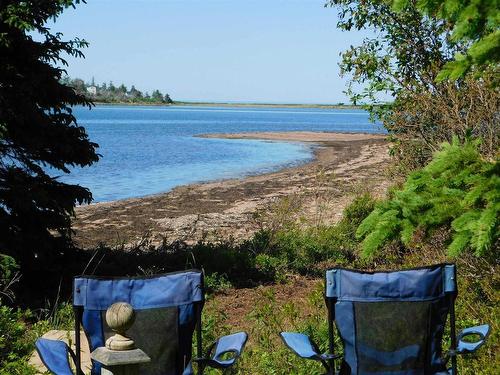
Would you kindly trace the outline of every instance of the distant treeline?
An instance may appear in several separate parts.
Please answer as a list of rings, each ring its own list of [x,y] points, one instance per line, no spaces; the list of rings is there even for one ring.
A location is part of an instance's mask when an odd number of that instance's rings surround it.
[[[95,84],[94,80],[88,84],[83,80],[78,78],[72,79],[68,77],[64,77],[62,80],[63,83],[73,87],[78,93],[83,94],[90,98],[94,101],[100,103],[140,103],[163,104],[169,104],[174,103],[168,93],[164,94],[158,90],[154,90],[150,95],[147,91],[144,93],[136,89],[134,85],[129,88],[123,84],[116,86],[112,82],[99,84]]]

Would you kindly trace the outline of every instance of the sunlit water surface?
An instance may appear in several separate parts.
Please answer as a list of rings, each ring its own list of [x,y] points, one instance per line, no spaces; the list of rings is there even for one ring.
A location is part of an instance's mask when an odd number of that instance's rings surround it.
[[[370,122],[366,112],[359,110],[294,109],[288,108],[196,107],[177,106],[159,107],[135,106],[97,106],[91,110],[76,107],[75,113],[80,125],[85,127],[92,141],[99,144],[99,152],[102,156],[99,162],[90,167],[73,169],[71,174],[61,177],[63,181],[82,185],[90,189],[96,202],[143,196],[167,191],[177,186],[197,182],[239,177],[271,171],[305,162],[313,158],[313,148],[309,145],[290,142],[275,142],[256,140],[233,140],[200,138],[195,135],[210,133],[223,133],[291,131],[324,131],[373,133],[382,131],[381,127]]]

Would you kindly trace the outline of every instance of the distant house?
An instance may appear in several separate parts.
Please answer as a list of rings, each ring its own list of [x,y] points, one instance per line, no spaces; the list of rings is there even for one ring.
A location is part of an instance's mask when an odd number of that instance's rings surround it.
[[[95,96],[97,93],[97,87],[95,86],[90,86],[86,88],[87,92],[92,95]]]

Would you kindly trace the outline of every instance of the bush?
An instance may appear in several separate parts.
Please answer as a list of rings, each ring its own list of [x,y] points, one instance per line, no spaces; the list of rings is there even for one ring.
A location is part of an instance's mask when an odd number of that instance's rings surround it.
[[[390,112],[384,119],[384,125],[389,132],[392,143],[391,152],[394,157],[394,171],[404,174],[424,166],[431,161],[434,152],[438,150],[443,142],[450,142],[455,135],[464,143],[468,137],[484,140],[478,146],[479,151],[484,158],[494,158],[500,146],[500,124],[498,116],[498,109],[500,105],[500,92],[496,87],[495,81],[498,73],[485,70],[483,79],[478,80],[474,74],[469,74],[459,82],[443,82],[436,85],[436,89],[424,90],[407,90],[399,93]]]
[[[455,137],[451,143],[444,143],[441,150],[435,154],[433,160],[424,168],[410,174],[402,189],[393,193],[393,197],[377,204],[374,210],[361,224],[356,233],[358,238],[363,238],[362,248],[364,257],[373,257],[382,246],[393,239],[400,240],[405,246],[410,246],[417,232],[429,233],[433,229],[445,227],[451,229],[452,240],[448,247],[448,255],[457,256],[467,248],[471,248],[477,256],[487,255],[499,237],[498,220],[500,213],[500,171],[498,161],[491,162],[483,159],[479,151],[479,141],[467,141],[462,144]]]
[[[27,360],[34,349],[34,338],[32,333],[28,328],[27,321],[32,319],[32,314],[28,311],[23,311],[19,309],[15,309],[5,306],[0,306],[0,375],[12,375],[16,374],[23,375],[36,374],[36,372],[31,366],[27,364]]]
[[[273,236],[267,252],[271,258],[265,258],[268,272],[274,265],[280,268],[277,274],[283,273],[283,267],[290,271],[319,275],[325,268],[334,264],[346,264],[352,261],[360,243],[355,236],[356,230],[362,220],[368,216],[374,207],[375,201],[368,193],[355,198],[352,203],[345,208],[342,219],[338,223],[331,226],[322,226],[303,229],[298,226],[285,228],[278,231]],[[257,263],[262,263],[262,255]]]
[[[0,254],[0,375],[29,375],[38,373],[35,368],[28,364],[28,360],[35,349],[34,343],[37,338],[50,329],[71,329],[73,325],[73,313],[71,304],[67,303],[56,305],[51,309],[42,309],[40,313],[35,315],[28,309],[15,308],[4,305],[1,296],[5,297],[6,302],[13,304],[15,297],[12,287],[20,278],[18,266],[12,257]]]
[[[12,257],[0,253],[0,304],[2,303],[2,299],[6,298],[12,302],[14,298],[14,292],[12,288],[13,286],[19,279],[18,265]]]
[[[206,290],[210,292],[217,292],[227,290],[233,287],[232,283],[227,279],[227,275],[223,274],[219,274],[218,271],[210,274],[205,275],[204,281]]]
[[[28,361],[35,348],[34,344],[37,338],[41,336],[48,331],[54,329],[70,331],[73,327],[74,317],[71,303],[61,303],[45,314],[35,314],[29,310],[25,310],[0,305],[0,375],[29,375],[38,373],[34,367],[28,364]]]
[[[365,103],[372,116],[382,122],[393,142],[391,150],[395,161],[395,170],[405,175],[410,171],[425,166],[442,142],[451,141],[453,135],[459,136],[463,142],[469,136],[483,139],[480,149],[483,156],[492,158],[497,152],[500,145],[500,124],[499,120],[500,92],[498,88],[498,64],[485,64],[472,69],[461,70],[458,75],[452,74],[452,81],[442,80],[451,66],[455,68],[471,61],[471,56],[464,57],[464,52],[473,52],[477,56],[491,50],[498,40],[498,31],[480,48],[470,48],[474,41],[463,36],[470,33],[478,39],[483,31],[498,30],[499,19],[492,17],[486,22],[479,21],[487,16],[491,1],[423,1],[393,0],[399,9],[391,8],[391,1],[369,0],[328,0],[327,3],[338,10],[338,28],[343,31],[366,30],[371,34],[341,53],[340,68],[348,83],[346,92],[353,103]],[[461,25],[460,32],[453,30],[455,22]],[[440,11],[422,14],[424,8]],[[457,16],[457,9],[464,18],[449,20]],[[453,56],[462,58],[452,62]],[[497,9],[496,2],[490,9]]]

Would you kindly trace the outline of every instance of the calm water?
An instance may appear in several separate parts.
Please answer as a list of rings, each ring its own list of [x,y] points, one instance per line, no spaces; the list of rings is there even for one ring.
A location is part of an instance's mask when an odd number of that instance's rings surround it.
[[[302,163],[312,158],[312,147],[298,143],[242,140],[204,139],[194,135],[206,133],[225,133],[259,131],[299,131],[380,132],[382,128],[369,122],[367,113],[359,110],[330,110],[318,109],[185,107],[99,106],[92,109],[76,108],[75,112],[80,124],[86,128],[91,140],[100,145],[99,152],[102,156],[101,160],[92,167],[81,169],[74,169],[70,175],[62,177],[64,181],[89,187],[96,202],[142,196],[167,191],[178,185],[211,180],[237,177],[264,172]]]

